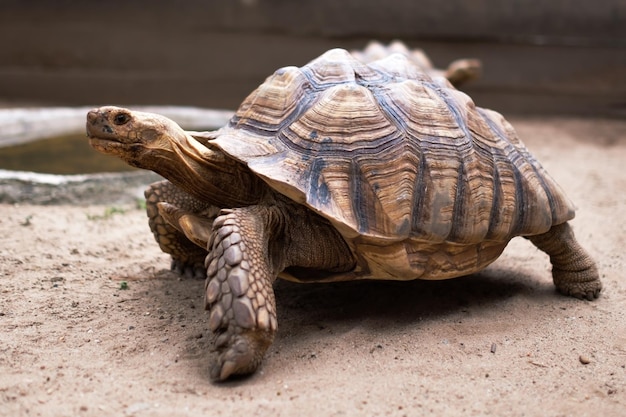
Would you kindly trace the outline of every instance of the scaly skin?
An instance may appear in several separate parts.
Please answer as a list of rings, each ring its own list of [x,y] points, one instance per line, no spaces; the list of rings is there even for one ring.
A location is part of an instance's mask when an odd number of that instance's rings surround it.
[[[210,309],[209,326],[212,331],[218,334],[216,345],[218,356],[211,369],[211,378],[222,381],[232,375],[251,373],[258,367],[267,349],[272,343],[277,327],[276,307],[272,285],[277,273],[268,252],[270,234],[268,230],[267,208],[261,206],[231,210],[223,210],[214,222],[212,240],[209,244],[211,250],[206,260],[207,269],[206,292],[206,308]]]
[[[149,220],[149,226],[162,251],[171,255],[172,259],[171,269],[181,275],[191,278],[205,279],[206,270],[203,264],[207,254],[207,250],[200,247],[192,242],[182,233],[165,220],[159,212],[157,205],[162,202],[167,202],[187,211],[204,214],[210,218],[216,216],[218,209],[206,203],[196,199],[167,180],[151,184],[145,191],[147,213]]]
[[[579,245],[569,224],[564,223],[553,227],[544,234],[527,237],[531,242],[541,250],[547,253],[553,266],[552,271],[554,283],[558,291],[565,295],[572,296],[581,299],[593,300],[599,296],[602,286],[595,263],[585,250]]]
[[[324,271],[331,273],[346,271],[354,268],[354,260],[347,246],[336,231],[323,219],[300,206],[278,199],[265,204],[232,209],[223,209],[214,221],[200,214],[189,212],[167,203],[158,203],[158,209],[163,218],[198,246],[209,248],[209,253],[205,263],[207,271],[205,307],[209,310],[209,327],[217,336],[215,346],[218,354],[211,367],[211,378],[221,381],[233,376],[253,373],[260,364],[265,352],[272,342],[277,328],[276,307],[272,285],[279,273],[292,265],[299,268],[289,271],[304,279],[311,274],[315,276]]]

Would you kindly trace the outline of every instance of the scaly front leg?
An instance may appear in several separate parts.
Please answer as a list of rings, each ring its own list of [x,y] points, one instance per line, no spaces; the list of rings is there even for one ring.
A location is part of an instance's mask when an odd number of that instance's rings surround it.
[[[170,254],[172,258],[171,269],[178,273],[189,277],[204,278],[206,270],[203,265],[204,260],[207,254],[206,250],[192,242],[180,231],[171,225],[158,210],[158,203],[167,202],[187,212],[199,213],[211,219],[216,216],[219,209],[196,199],[183,191],[170,182],[166,180],[151,184],[144,192],[149,225],[155,239],[163,252]]]
[[[276,307],[272,285],[281,267],[271,256],[269,248],[271,236],[275,234],[276,220],[272,208],[253,206],[231,210],[223,210],[213,223],[213,233],[208,244],[210,251],[206,259],[207,272],[206,289],[206,308],[210,309],[209,324],[210,329],[217,334],[216,345],[218,356],[211,368],[211,377],[216,380],[224,380],[233,375],[248,374],[254,372],[261,362],[264,354],[273,341],[277,328]]]

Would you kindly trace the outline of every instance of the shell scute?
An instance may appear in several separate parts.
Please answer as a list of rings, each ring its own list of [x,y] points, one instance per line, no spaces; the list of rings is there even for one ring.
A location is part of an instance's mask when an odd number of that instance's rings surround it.
[[[356,83],[360,80],[364,80],[381,81],[382,74],[376,72],[369,66],[360,62],[356,59],[348,52],[342,49],[331,49],[305,66],[301,68],[302,72],[317,89],[324,89],[331,85],[351,83]]]
[[[341,84],[328,88],[319,94],[317,100],[310,105],[295,121],[288,126],[280,137],[283,142],[283,146],[291,148],[302,153],[315,152],[322,155],[330,153],[338,154],[342,152],[361,152],[371,148],[377,149],[382,139],[396,132],[395,127],[385,117],[381,112],[375,97],[367,88],[354,84]]]
[[[311,88],[310,82],[297,67],[286,67],[276,71],[272,76],[268,77],[264,83],[244,100],[229,123],[232,127],[266,135],[274,134],[286,124],[290,122],[289,115],[297,115],[297,107],[302,107],[308,104],[302,100],[308,97],[307,91]]]

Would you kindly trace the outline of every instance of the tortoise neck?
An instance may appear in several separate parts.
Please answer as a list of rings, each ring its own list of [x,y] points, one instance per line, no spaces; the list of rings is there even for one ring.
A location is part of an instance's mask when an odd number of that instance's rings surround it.
[[[208,143],[204,145],[200,143],[195,139],[186,133],[170,141],[171,149],[154,152],[151,156],[153,160],[151,165],[157,173],[169,180],[177,186],[195,197],[218,207],[237,207],[257,204],[269,187],[249,170],[245,165],[227,156],[220,150]]]

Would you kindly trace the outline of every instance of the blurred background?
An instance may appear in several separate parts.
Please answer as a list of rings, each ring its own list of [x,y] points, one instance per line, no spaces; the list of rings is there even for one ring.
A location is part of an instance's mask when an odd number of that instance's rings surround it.
[[[444,67],[455,58],[476,57],[483,61],[484,72],[482,78],[464,88],[479,105],[507,113],[560,114],[622,116],[626,114],[626,0],[473,0],[296,0],[185,0],[176,2],[159,0],[1,0],[0,5],[0,100],[3,104],[92,105],[105,103],[128,104],[174,104],[233,109],[267,76],[282,65],[302,65],[331,47],[362,48],[373,38],[385,42],[398,38],[411,47],[422,47],[438,67]]]
[[[456,58],[479,58],[484,67],[481,78],[462,87],[480,106],[494,109],[506,115],[622,118],[626,117],[626,0],[509,0],[384,0],[185,0],[177,2],[158,0],[54,0],[0,0],[0,107],[9,108],[24,106],[177,105],[234,110],[245,97],[277,68],[288,65],[303,65],[329,48],[362,49],[373,38],[386,43],[398,38],[412,48],[423,48],[436,66],[443,68]],[[10,164],[18,157],[0,148],[0,168],[17,169]],[[42,158],[50,159],[49,143]]]

